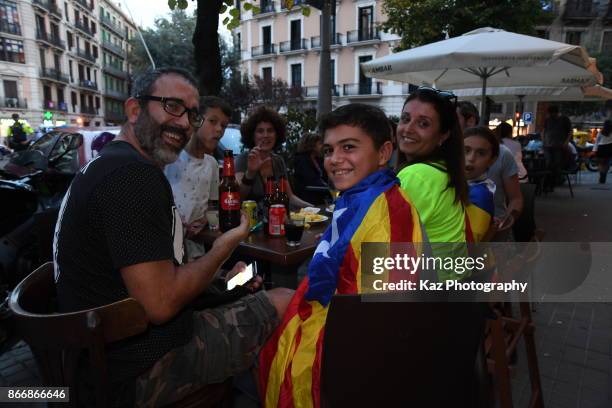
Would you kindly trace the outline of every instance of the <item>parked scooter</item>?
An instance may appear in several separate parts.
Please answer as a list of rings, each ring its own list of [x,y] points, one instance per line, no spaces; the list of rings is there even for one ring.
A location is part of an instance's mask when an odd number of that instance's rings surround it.
[[[33,143],[25,150],[0,158],[0,199],[4,210],[0,215],[0,296],[4,297],[9,291],[37,266],[50,259],[54,225],[61,202],[74,176],[79,171],[78,150],[83,141],[82,134],[53,131],[44,135]],[[3,334],[0,326],[0,342],[6,331],[7,310],[0,306],[0,322],[5,330]]]

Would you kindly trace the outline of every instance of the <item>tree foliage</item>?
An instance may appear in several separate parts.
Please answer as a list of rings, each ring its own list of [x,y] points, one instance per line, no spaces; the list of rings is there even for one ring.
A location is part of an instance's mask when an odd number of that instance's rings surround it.
[[[492,27],[529,35],[534,34],[536,25],[550,21],[551,15],[548,6],[550,2],[542,0],[483,0],[479,1],[467,0],[384,0],[383,9],[388,19],[381,27],[386,31],[394,33],[402,37],[398,49],[407,49],[445,39],[447,35],[451,38],[481,27]]]

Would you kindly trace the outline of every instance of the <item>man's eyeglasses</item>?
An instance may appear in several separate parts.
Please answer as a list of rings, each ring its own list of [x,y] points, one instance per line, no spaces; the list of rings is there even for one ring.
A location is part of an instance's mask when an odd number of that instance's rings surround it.
[[[194,128],[200,128],[203,124],[204,118],[196,108],[187,108],[182,100],[177,98],[160,97],[148,95],[139,95],[135,98],[140,100],[155,101],[162,103],[164,111],[173,116],[180,117],[186,113],[187,113],[189,122]]]
[[[425,86],[421,86],[416,90],[419,91],[426,91],[433,92],[442,97],[450,101],[456,109],[458,99],[456,95],[453,93],[454,92],[441,90],[430,87]]]

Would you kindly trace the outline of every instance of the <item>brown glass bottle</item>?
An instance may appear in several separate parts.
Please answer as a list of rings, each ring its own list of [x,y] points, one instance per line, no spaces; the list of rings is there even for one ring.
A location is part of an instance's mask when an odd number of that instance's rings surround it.
[[[287,215],[288,213],[289,215],[289,197],[287,191],[287,181],[286,177],[282,176],[281,176],[279,180],[279,204],[283,204],[285,207]]]
[[[272,201],[274,189],[274,178],[270,176],[267,179],[265,187],[265,193],[263,199],[263,217],[264,231],[268,234],[269,212],[270,208],[272,204]]]
[[[240,208],[241,203],[240,198],[240,189],[235,177],[235,171],[233,154],[232,150],[224,150],[223,174],[222,179],[219,185],[219,221],[220,229],[224,232],[236,227],[240,224],[240,219],[241,215]]]

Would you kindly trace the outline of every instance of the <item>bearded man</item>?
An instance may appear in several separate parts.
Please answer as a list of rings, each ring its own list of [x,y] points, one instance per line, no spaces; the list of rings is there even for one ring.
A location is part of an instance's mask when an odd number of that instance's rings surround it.
[[[163,172],[164,166],[175,161],[195,130],[202,125],[203,119],[198,109],[197,85],[189,74],[179,69],[166,68],[147,72],[135,81],[131,96],[124,104],[127,119],[118,138],[106,146],[100,154],[81,169],[64,198],[56,227],[54,247],[55,278],[60,312],[69,312],[96,307],[132,297],[142,305],[150,322],[148,330],[143,334],[107,347],[110,388],[108,398],[113,406],[161,406],[177,401],[204,385],[221,381],[249,369],[259,349],[282,316],[292,294],[289,290],[262,291],[245,296],[236,302],[195,312],[189,305],[211,285],[219,268],[248,233],[248,221],[244,215],[240,226],[220,236],[206,255],[190,263],[183,264],[183,234],[181,220],[174,204],[172,191]],[[87,386],[79,387],[79,406],[88,405]],[[92,374],[82,369],[78,377],[85,385]],[[244,263],[238,263],[228,275],[244,269]],[[256,289],[261,285],[259,278],[249,288]]]

